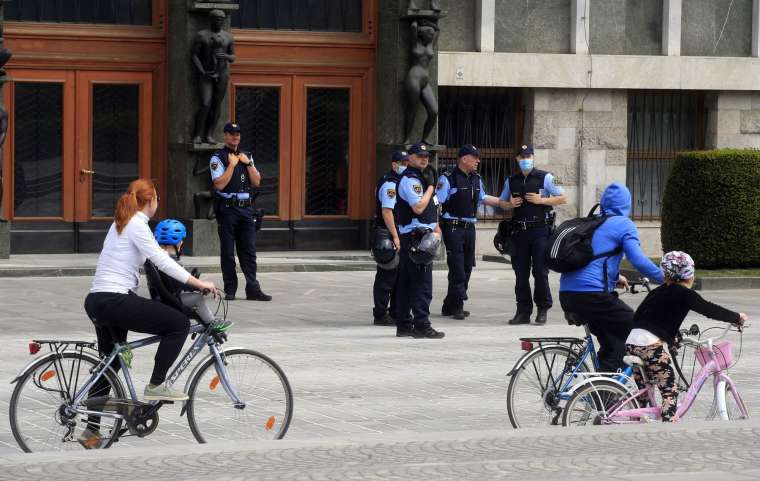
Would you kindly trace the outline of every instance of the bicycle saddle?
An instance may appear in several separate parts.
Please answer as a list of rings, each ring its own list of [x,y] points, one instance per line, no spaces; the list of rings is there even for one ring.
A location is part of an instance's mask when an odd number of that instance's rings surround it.
[[[627,355],[623,357],[623,362],[627,365],[632,366],[630,367],[639,366],[644,366],[644,362],[643,361],[640,357],[631,355]]]

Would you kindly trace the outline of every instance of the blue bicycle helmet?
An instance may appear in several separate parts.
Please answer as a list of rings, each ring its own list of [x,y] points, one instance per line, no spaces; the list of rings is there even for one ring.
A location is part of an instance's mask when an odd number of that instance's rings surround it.
[[[157,224],[154,231],[155,237],[159,245],[172,245],[177,246],[186,238],[187,234],[186,227],[180,221],[173,219],[165,219]]]

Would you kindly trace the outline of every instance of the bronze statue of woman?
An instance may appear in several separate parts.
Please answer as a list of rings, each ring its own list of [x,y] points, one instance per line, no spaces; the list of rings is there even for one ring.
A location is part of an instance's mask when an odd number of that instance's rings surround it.
[[[424,18],[419,21],[415,20],[411,23],[412,55],[412,65],[406,77],[404,84],[404,92],[406,99],[406,109],[404,127],[404,144],[410,143],[411,132],[413,127],[416,113],[421,102],[427,111],[427,117],[423,130],[422,141],[429,144],[429,136],[436,123],[438,114],[438,104],[432,87],[429,81],[430,76],[429,69],[435,54],[435,45],[440,31],[438,25],[432,21]]]

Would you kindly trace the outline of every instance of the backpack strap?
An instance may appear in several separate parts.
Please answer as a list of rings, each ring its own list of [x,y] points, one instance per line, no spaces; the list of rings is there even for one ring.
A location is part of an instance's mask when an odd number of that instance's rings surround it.
[[[597,203],[592,207],[587,216],[588,217],[592,217],[594,216],[597,209],[597,208],[601,208],[600,203]],[[601,213],[604,214],[603,210],[601,210]]]

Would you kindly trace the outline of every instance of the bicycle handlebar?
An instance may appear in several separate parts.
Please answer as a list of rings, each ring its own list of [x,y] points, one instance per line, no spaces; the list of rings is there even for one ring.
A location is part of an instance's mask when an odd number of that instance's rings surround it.
[[[682,330],[680,331],[682,335],[680,342],[684,345],[696,348],[711,347],[715,342],[724,338],[729,331],[733,331],[742,332],[745,326],[738,325],[731,323],[729,323],[719,336],[712,337],[700,340],[701,339],[688,335],[692,334],[692,330]]]

